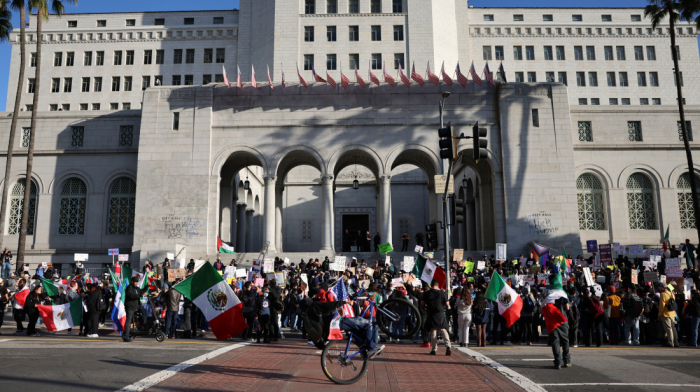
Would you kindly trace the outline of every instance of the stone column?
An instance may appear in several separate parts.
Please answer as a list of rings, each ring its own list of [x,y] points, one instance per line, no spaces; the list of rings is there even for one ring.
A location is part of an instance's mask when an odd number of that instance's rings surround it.
[[[391,242],[391,175],[379,175],[380,191],[380,200],[379,204],[380,210],[380,234],[382,243]]]
[[[237,225],[238,227],[237,220],[238,219],[237,204],[238,199],[235,195],[236,188],[234,186],[232,189],[234,195],[231,202],[231,212],[230,235],[230,241],[235,248],[235,244],[237,236]],[[237,251],[239,250],[235,249]]]
[[[245,242],[246,252],[250,252],[253,251],[253,246],[252,246],[254,234],[255,233],[254,226],[254,222],[253,215],[256,210],[250,209],[246,209],[245,213],[246,217],[247,227],[245,237]]]
[[[239,253],[245,253],[246,249],[245,243],[246,233],[246,210],[247,204],[241,203],[237,205],[237,212],[238,216],[237,223],[237,231],[235,251]]]
[[[275,176],[266,176],[264,179],[264,195],[265,201],[264,205],[263,246],[265,242],[269,242],[268,252],[272,253],[276,252],[276,243],[275,239],[276,229],[276,204],[275,200],[276,192],[275,188],[277,177]]]
[[[232,207],[232,187],[222,186],[220,188],[220,220],[219,235],[222,241],[229,242],[231,239],[231,229]]]
[[[323,215],[322,238],[321,249],[322,251],[329,250],[333,250],[333,222],[334,218],[333,203],[333,176],[322,176],[322,209]]]
[[[277,252],[282,252],[283,250],[282,210],[283,204],[283,187],[276,187],[275,190],[276,194],[275,199],[276,208],[275,206],[275,231],[276,248]]]

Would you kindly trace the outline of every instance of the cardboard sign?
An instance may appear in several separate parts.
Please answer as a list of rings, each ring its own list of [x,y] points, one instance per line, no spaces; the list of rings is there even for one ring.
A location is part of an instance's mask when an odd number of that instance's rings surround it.
[[[631,283],[634,284],[638,284],[638,272],[634,269],[633,269],[630,271],[631,275]]]
[[[356,275],[356,267],[348,267],[347,270],[348,271],[350,272],[352,276]]]
[[[540,271],[541,267],[540,266],[536,266],[534,267],[530,267],[529,269],[529,273],[532,274],[538,274]]]
[[[168,282],[172,282],[178,279],[184,279],[186,275],[186,269],[182,268],[172,268],[168,270]]]
[[[74,261],[79,261],[84,262],[88,261],[89,255],[84,253],[75,253],[74,256]]]
[[[424,248],[418,245],[416,245],[414,251],[414,252],[418,253],[422,253],[423,249]]]
[[[584,277],[586,281],[586,285],[589,286],[589,287],[594,285],[595,284],[589,268],[582,268],[584,275]]]
[[[380,253],[385,254],[386,254],[393,251],[393,249],[391,243],[387,242],[388,243],[380,244],[378,247]]]
[[[347,260],[346,256],[335,256],[334,262],[329,264],[330,269],[334,271],[344,272],[346,268],[346,260]]]
[[[588,240],[586,241],[587,251],[589,253],[597,253],[598,251],[598,245],[597,240]]]
[[[118,257],[118,261],[127,262],[129,261],[129,255],[127,254],[120,254]]]
[[[666,265],[665,272],[668,277],[682,277],[683,272],[681,265],[681,258],[670,258],[666,260]]]
[[[402,271],[408,272],[412,271],[415,265],[415,258],[412,256],[404,256],[403,262],[401,267]]]
[[[657,283],[658,281],[658,276],[657,272],[644,272],[642,275],[645,282],[647,283],[651,282],[652,283]]]
[[[267,258],[269,259],[264,259],[264,260],[263,266],[265,273],[269,273],[274,272],[274,259],[271,259]]]
[[[108,249],[108,255],[112,256],[113,255],[119,255],[119,249],[117,248],[113,248],[115,249]]]
[[[501,261],[505,261],[506,259],[507,248],[507,244],[503,243],[497,243],[496,246],[496,260]]]
[[[486,266],[486,265],[485,261],[482,260],[477,262],[477,270],[485,270]]]
[[[464,250],[462,249],[454,249],[453,256],[453,261],[457,261],[460,262],[463,260]]]
[[[366,267],[365,274],[369,276],[373,276],[374,272],[374,269],[368,267],[367,269]]]
[[[643,245],[629,245],[627,251],[628,249],[628,254],[631,256],[639,256],[643,255],[644,251],[643,249]]]

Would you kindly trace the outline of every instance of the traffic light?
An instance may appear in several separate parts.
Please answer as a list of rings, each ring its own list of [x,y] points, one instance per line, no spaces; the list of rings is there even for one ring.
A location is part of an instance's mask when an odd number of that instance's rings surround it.
[[[463,199],[455,198],[454,201],[454,207],[453,212],[454,216],[453,220],[454,224],[457,224],[464,223],[464,201]]]
[[[488,147],[488,140],[484,139],[487,135],[487,130],[484,128],[478,128],[478,121],[473,127],[473,159],[477,162],[482,158],[488,158],[488,152],[481,150]]]
[[[438,130],[440,154],[441,159],[447,159],[451,160],[454,159],[454,152],[453,143],[454,131],[452,126],[449,124],[444,128],[439,128]]]
[[[438,248],[439,244],[438,243],[437,230],[437,226],[435,223],[431,224],[426,225],[426,234],[427,246],[429,250],[434,250]]]

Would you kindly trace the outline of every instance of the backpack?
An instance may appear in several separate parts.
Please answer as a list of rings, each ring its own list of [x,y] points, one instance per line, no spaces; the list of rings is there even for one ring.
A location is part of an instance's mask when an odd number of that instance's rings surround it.
[[[528,295],[524,297],[523,306],[523,311],[527,313],[534,313],[535,308],[535,304],[533,300],[530,295]]]
[[[642,299],[637,296],[635,296],[635,300],[633,305],[631,309],[626,309],[626,311],[625,316],[629,318],[636,318],[640,316],[644,311],[644,304],[642,300]]]
[[[100,312],[107,310],[107,305],[102,294],[99,294],[98,297],[97,306],[97,310]]]
[[[677,304],[675,301],[675,300],[672,295],[671,295],[667,303],[666,302],[666,307],[667,311],[671,312],[672,311],[677,311]]]
[[[597,316],[598,316],[604,313],[602,306],[599,301],[593,298],[590,298],[590,305],[589,310],[592,315]]]

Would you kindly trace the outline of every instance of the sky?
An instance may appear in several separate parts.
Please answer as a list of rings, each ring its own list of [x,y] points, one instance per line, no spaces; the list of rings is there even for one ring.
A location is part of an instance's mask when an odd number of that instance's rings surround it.
[[[77,6],[65,4],[66,13],[130,12],[153,11],[213,10],[239,8],[239,0],[209,0],[204,3],[195,4],[190,1],[178,0],[159,1],[125,0],[116,3],[105,1],[96,1],[80,0]],[[522,0],[518,1],[512,0],[473,0],[468,3],[475,7],[516,7],[520,6],[531,7],[580,7],[582,3],[569,0],[533,0],[526,2]],[[5,108],[7,93],[11,48],[9,43],[0,43],[0,108]],[[648,2],[644,0],[615,0],[614,7],[644,7]],[[610,0],[588,0],[585,7],[603,7],[610,6]],[[19,18],[18,13],[14,12],[12,21],[15,28],[19,31]]]

